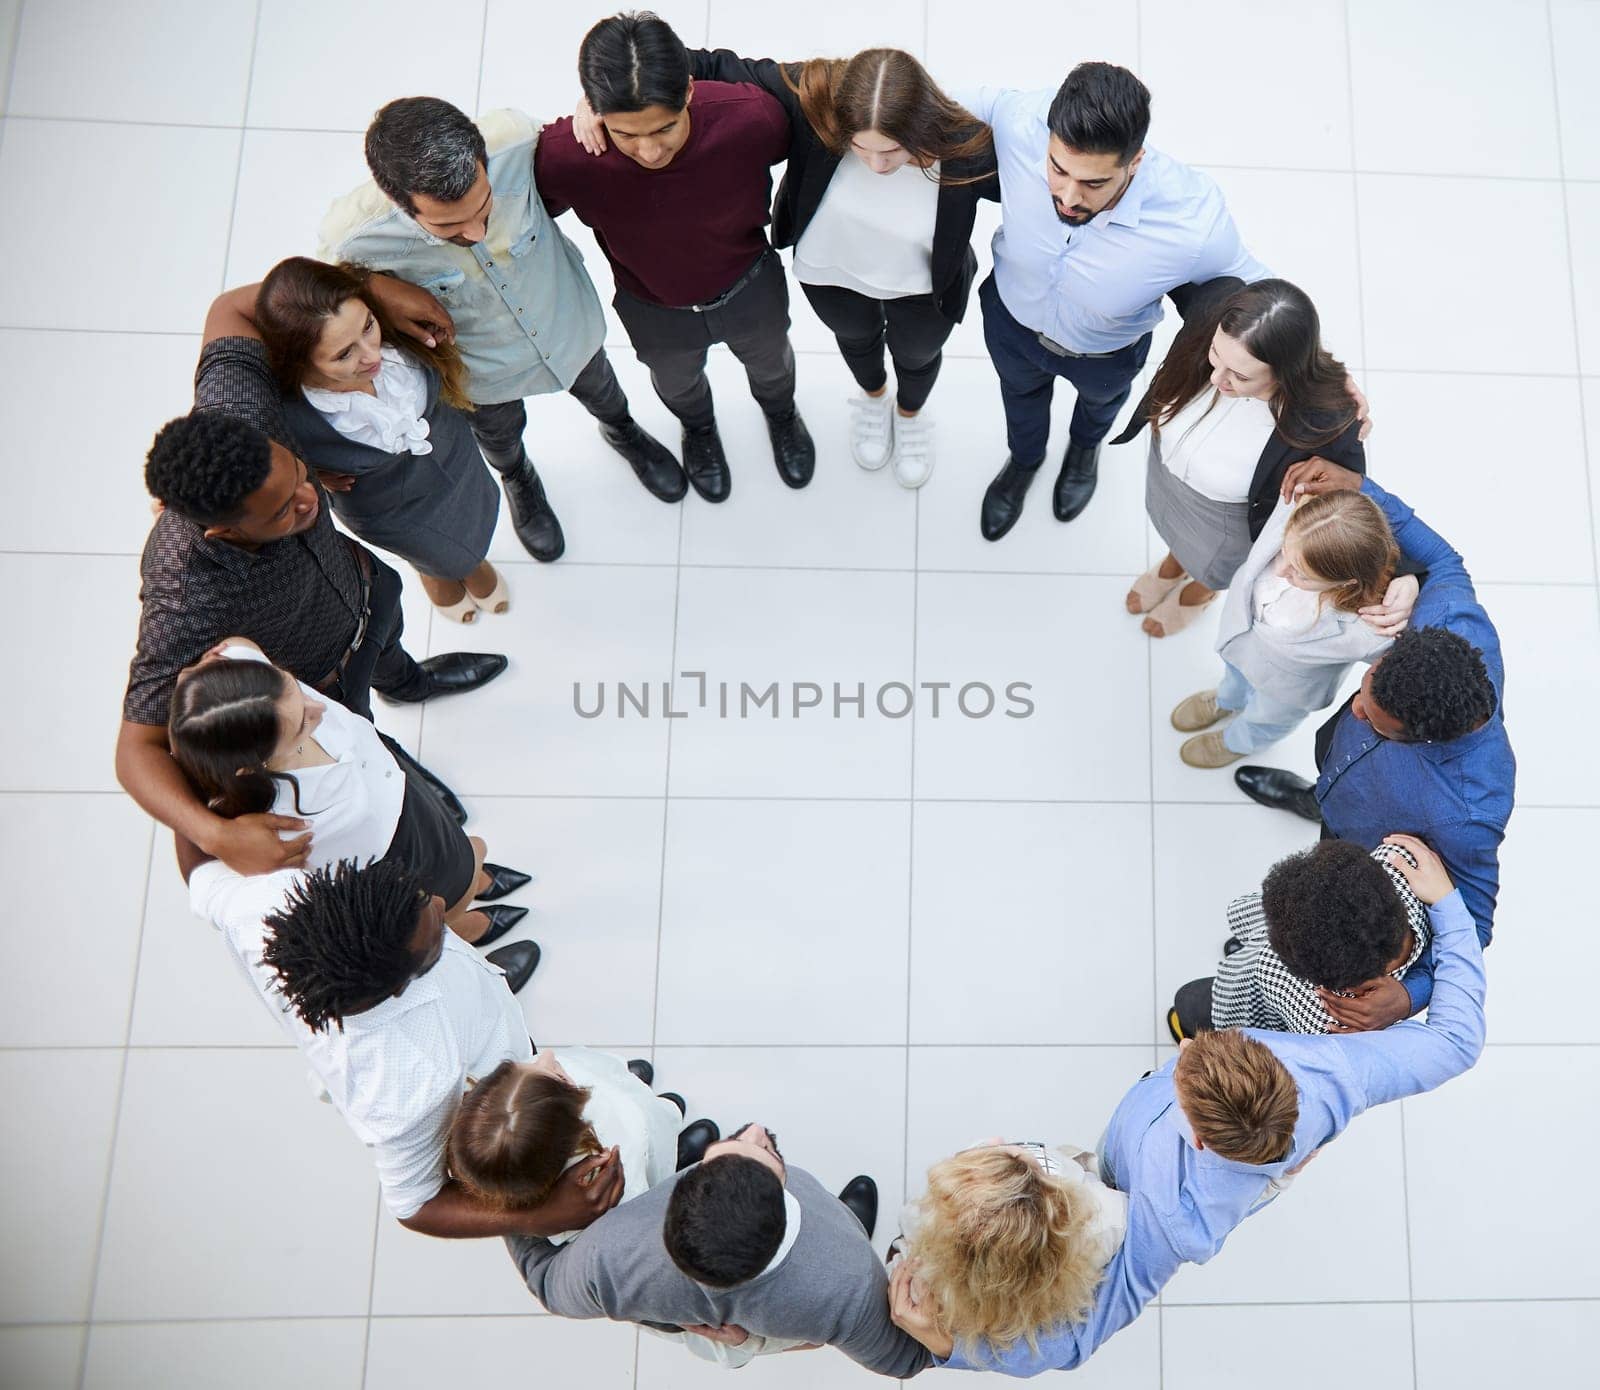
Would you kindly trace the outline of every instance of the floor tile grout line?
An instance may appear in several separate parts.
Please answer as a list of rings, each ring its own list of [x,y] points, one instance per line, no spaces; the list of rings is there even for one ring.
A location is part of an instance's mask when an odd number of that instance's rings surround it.
[[[487,35],[489,23],[489,0],[480,0],[482,7],[482,15],[480,27],[480,45],[478,63],[478,74],[475,88],[474,109],[475,117],[482,117],[482,98],[484,71],[487,47]]]
[[[221,280],[217,291],[219,295],[228,288],[233,233],[237,217],[245,150],[245,127],[242,122],[239,127],[235,169],[227,219],[222,239],[223,265]],[[247,68],[242,113],[246,118],[252,98],[256,58],[259,42],[263,0],[255,0],[250,59]]]
[[[908,832],[905,993],[905,1048],[903,1054],[902,1174],[902,1200],[910,1196],[909,1143],[911,1096],[911,1049],[915,921],[916,769],[917,710],[913,700],[909,736],[909,792],[907,814]],[[911,662],[912,688],[916,690],[918,682],[920,571],[912,573]],[[919,560],[921,493],[919,489],[913,498],[913,564]],[[926,34],[927,0],[924,0],[924,30]]]
[[[10,119],[9,104],[17,67],[23,15],[26,8],[27,0],[20,0],[15,14],[12,18],[8,59],[4,72],[0,76],[0,119]],[[3,147],[3,136],[0,136],[0,147]]]

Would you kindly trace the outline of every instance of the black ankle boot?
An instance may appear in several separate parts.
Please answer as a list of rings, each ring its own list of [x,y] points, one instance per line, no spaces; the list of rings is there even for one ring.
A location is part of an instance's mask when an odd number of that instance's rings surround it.
[[[559,522],[546,496],[542,482],[531,461],[524,455],[520,463],[512,469],[502,473],[502,482],[517,536],[527,551],[540,562],[552,562],[564,554],[564,536]]]

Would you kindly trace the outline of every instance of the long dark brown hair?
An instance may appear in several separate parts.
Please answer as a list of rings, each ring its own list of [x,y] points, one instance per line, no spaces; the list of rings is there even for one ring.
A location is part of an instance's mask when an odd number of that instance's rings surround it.
[[[172,755],[212,811],[227,819],[271,810],[280,781],[292,788],[296,814],[305,814],[299,803],[299,783],[290,773],[271,771],[266,767],[281,736],[277,704],[290,677],[273,666],[252,660],[215,660],[186,672],[176,684],[169,709],[168,732]]]
[[[838,158],[849,153],[852,138],[861,131],[873,130],[896,142],[924,166],[975,157],[991,149],[993,137],[988,126],[946,95],[915,57],[899,49],[877,48],[862,51],[849,59],[814,59],[782,69],[786,84],[796,93],[805,116],[822,145]],[[976,182],[987,175],[953,176],[941,169],[940,182],[954,184]]]
[[[352,264],[333,265],[303,257],[289,257],[276,265],[262,281],[256,301],[256,326],[262,337],[272,369],[284,391],[298,391],[305,379],[326,321],[351,299],[361,300],[377,322],[383,343],[399,348],[433,368],[440,378],[440,397],[449,405],[468,412],[474,408],[466,394],[467,372],[456,345],[442,342],[432,348],[401,334],[366,287],[367,271]]]
[[[482,1200],[499,1208],[522,1209],[544,1202],[572,1158],[601,1153],[601,1145],[582,1113],[591,1093],[559,1077],[505,1061],[465,1095],[452,1126],[448,1144],[448,1166],[453,1176]]]
[[[1210,385],[1209,350],[1217,328],[1272,370],[1276,386],[1268,403],[1277,422],[1277,433],[1295,449],[1316,449],[1338,437],[1356,417],[1356,405],[1346,389],[1346,368],[1321,346],[1319,315],[1308,296],[1296,286],[1282,279],[1265,279],[1240,289],[1221,303],[1196,332],[1181,334],[1154,377],[1150,392],[1150,422],[1157,430]]]

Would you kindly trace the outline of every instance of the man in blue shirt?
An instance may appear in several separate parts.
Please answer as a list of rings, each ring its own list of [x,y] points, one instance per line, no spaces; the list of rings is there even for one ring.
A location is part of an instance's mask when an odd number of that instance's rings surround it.
[[[1066,378],[1078,390],[1069,443],[1053,499],[1056,518],[1069,522],[1085,508],[1095,490],[1099,448],[1147,355],[1152,330],[1162,317],[1161,297],[1177,287],[1230,275],[1252,283],[1269,272],[1245,250],[1218,187],[1207,177],[1143,145],[1150,119],[1149,90],[1130,71],[1109,64],[1089,61],[1074,68],[1056,94],[983,88],[955,94],[992,129],[1000,177],[1003,224],[993,238],[994,271],[980,288],[987,346],[1001,380],[1010,456],[984,497],[981,521],[984,538],[997,541],[1016,524],[1031,480],[1045,458],[1054,381]]]
[[[1460,555],[1399,500],[1368,479],[1318,458],[1293,466],[1285,477],[1284,494],[1360,489],[1382,507],[1406,560],[1427,573],[1407,631],[1367,673],[1357,694],[1319,730],[1316,743],[1319,777],[1314,785],[1282,769],[1246,765],[1236,770],[1235,781],[1253,800],[1323,822],[1325,834],[1373,848],[1394,828],[1402,825],[1434,845],[1458,885],[1485,947],[1492,936],[1498,881],[1498,850],[1514,801],[1515,761],[1503,722],[1503,663],[1498,635],[1478,600]],[[1323,993],[1323,1003],[1346,1029],[1382,1028],[1429,1004],[1435,952],[1429,951],[1398,981],[1380,977],[1350,998]]]
[[[1438,958],[1428,1021],[1407,1020],[1381,1032],[1322,1037],[1254,1030],[1211,1032],[1181,1046],[1178,1056],[1137,1083],[1116,1109],[1102,1145],[1102,1175],[1130,1198],[1125,1242],[1107,1267],[1088,1319],[1040,1331],[1034,1347],[1021,1340],[999,1355],[983,1343],[958,1347],[937,1325],[932,1308],[915,1303],[910,1264],[897,1269],[890,1291],[893,1320],[935,1353],[936,1364],[1026,1376],[1079,1366],[1109,1337],[1131,1323],[1184,1262],[1203,1263],[1218,1253],[1231,1230],[1277,1193],[1311,1158],[1367,1108],[1433,1089],[1473,1066],[1483,1049],[1485,984],[1481,951],[1471,918],[1437,855],[1411,836],[1395,836],[1419,866],[1400,865],[1417,896],[1428,903]]]

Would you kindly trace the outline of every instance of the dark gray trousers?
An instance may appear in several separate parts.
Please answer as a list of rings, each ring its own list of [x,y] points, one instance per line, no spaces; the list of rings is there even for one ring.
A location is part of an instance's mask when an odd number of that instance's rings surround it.
[[[479,405],[468,417],[473,433],[486,460],[500,473],[514,472],[526,456],[522,444],[527,418],[524,400],[517,399],[508,402]],[[603,425],[619,425],[630,417],[627,399],[602,346],[588,362],[568,390]]]

